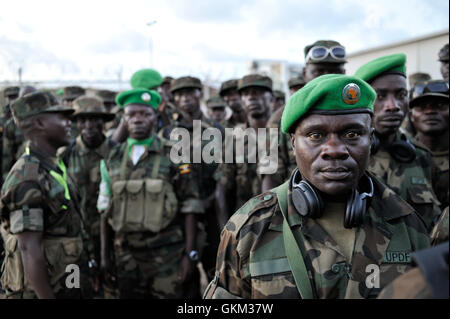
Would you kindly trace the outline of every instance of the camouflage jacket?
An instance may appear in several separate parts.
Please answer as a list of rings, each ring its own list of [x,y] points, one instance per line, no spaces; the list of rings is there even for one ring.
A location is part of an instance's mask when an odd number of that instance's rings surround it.
[[[81,136],[78,136],[74,143],[68,147],[64,148],[61,153],[61,157],[66,161],[68,172],[71,177],[74,181],[80,195],[81,201],[80,205],[84,215],[83,217],[90,229],[90,235],[99,236],[99,224],[100,216],[97,210],[97,202],[100,180],[101,180],[100,171],[100,160],[107,158],[115,143],[109,139],[105,139],[103,143],[96,149],[89,149],[82,140]]]
[[[440,244],[444,242],[448,242],[449,240],[449,207],[446,207],[438,221],[434,227],[430,235],[432,247]]]
[[[374,194],[363,224],[356,229],[353,253],[350,262],[342,255],[341,250],[334,240],[315,219],[302,217],[296,210],[291,199],[291,190],[289,186],[287,207],[289,223],[294,234],[300,231],[305,239],[303,243],[306,251],[305,262],[317,298],[363,298],[376,297],[382,288],[411,267],[410,252],[430,247],[426,230],[413,209],[391,190],[374,177]],[[282,231],[283,219],[276,194],[272,190],[251,199],[231,217],[221,234],[221,241],[218,252],[215,277],[205,292],[205,298],[286,298],[291,299],[300,297],[286,255]],[[372,264],[379,267],[380,288],[368,288],[366,281],[369,274],[366,267]]]
[[[126,181],[135,180],[142,180],[151,178],[153,168],[157,154],[160,154],[160,163],[156,178],[164,180],[173,186],[174,191],[178,201],[178,208],[176,218],[166,227],[157,233],[149,231],[143,232],[123,232],[115,234],[116,240],[115,244],[121,245],[126,244],[132,247],[140,247],[155,248],[184,241],[184,220],[181,215],[191,213],[203,213],[204,211],[202,203],[199,196],[199,186],[188,164],[174,164],[169,156],[172,143],[153,134],[153,141],[134,166],[129,155],[127,158],[124,175]],[[109,189],[113,189],[116,182],[123,181],[121,178],[121,169],[124,153],[128,151],[128,145],[126,142],[116,146],[112,149],[106,162],[107,171],[109,182],[102,177],[102,184],[107,183]],[[105,213],[108,217],[109,223],[113,226],[113,214],[118,211],[114,207],[114,201],[122,201],[112,193],[109,199],[109,205]],[[144,214],[152,214],[152,210],[148,209]]]
[[[249,142],[254,143],[253,145],[257,145],[256,135],[252,134],[246,136],[244,130],[249,128],[248,124],[240,124],[235,127],[243,130],[241,134],[235,135],[236,144],[233,144],[233,150],[229,150],[224,147],[224,154],[226,152],[234,154],[233,162],[231,163],[222,162],[215,173],[214,176],[217,182],[223,185],[225,189],[228,206],[230,211],[229,216],[251,198],[261,193],[261,179],[258,173],[257,168],[258,159],[257,148],[252,148],[251,154],[249,154]],[[242,143],[244,146],[244,154],[237,154],[235,145],[240,145],[237,143]],[[251,159],[252,155],[254,155],[254,160]]]
[[[214,193],[216,182],[213,176],[218,167],[218,163],[205,163],[202,158],[199,164],[194,159],[194,152],[193,148],[194,144],[193,140],[194,138],[193,130],[194,130],[193,122],[187,123],[175,121],[170,125],[160,130],[159,135],[165,139],[170,141],[170,133],[176,128],[184,128],[189,131],[191,138],[191,153],[190,166],[193,174],[198,179],[200,196],[201,199],[206,199]],[[221,131],[223,136],[224,130],[221,125],[207,118],[202,113],[201,122],[201,128],[200,137],[207,128],[215,128]],[[212,136],[210,140],[201,140],[201,148],[202,154],[204,148],[213,138]]]
[[[66,275],[66,266],[70,264],[77,264],[81,266],[83,258],[82,227],[81,213],[79,209],[77,196],[69,177],[67,183],[70,201],[67,197],[65,187],[58,182],[51,172],[56,172],[62,176],[63,174],[56,163],[56,158],[50,158],[39,151],[30,147],[28,154],[23,154],[12,168],[3,185],[1,193],[0,212],[6,228],[9,234],[5,244],[6,257],[3,266],[2,284],[8,294],[31,299],[35,296],[23,273],[20,253],[15,234],[30,231],[43,232],[43,249],[48,269],[50,283],[55,293],[61,293],[67,297],[67,289],[64,283]]]
[[[420,148],[416,147],[416,157],[414,161],[410,163],[402,163],[397,161],[386,151],[379,151],[370,157],[368,171],[378,177],[397,194],[406,201],[417,211],[430,232],[442,212],[439,207],[440,203],[437,199],[432,186],[433,164],[430,154],[426,151]],[[397,138],[400,138],[398,134]]]
[[[22,133],[18,128],[12,118],[3,118],[0,120],[3,128],[2,131],[2,172],[3,180],[5,179],[9,171],[12,167],[16,161],[24,151],[24,137]]]
[[[272,180],[276,185],[280,185],[287,180],[292,172],[297,166],[294,152],[291,144],[290,139],[288,134],[284,134],[281,130],[281,119],[284,108],[281,108],[272,114],[266,126],[268,128],[278,128],[278,165],[276,173],[271,176]],[[268,140],[267,145],[270,145],[270,141]],[[269,135],[266,136],[269,140]]]

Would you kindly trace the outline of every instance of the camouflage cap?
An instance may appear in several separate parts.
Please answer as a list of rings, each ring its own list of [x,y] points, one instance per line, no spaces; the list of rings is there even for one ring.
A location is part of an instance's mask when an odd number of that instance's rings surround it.
[[[412,108],[428,97],[439,97],[444,98],[448,100],[449,98],[449,84],[444,80],[429,80],[431,81],[421,82],[417,83],[411,90],[410,96],[409,107]]]
[[[438,54],[439,60],[439,61],[444,62],[448,62],[449,60],[449,43],[446,43],[441,49]]]
[[[248,87],[261,87],[266,89],[272,92],[272,80],[267,76],[265,76],[257,74],[251,74],[245,76],[238,81],[238,91],[240,92],[244,89]]]
[[[118,93],[113,91],[107,90],[98,90],[96,93],[97,96],[103,100],[103,102],[114,103],[115,103],[115,98],[117,94]]]
[[[38,92],[40,91],[28,94],[18,99],[12,103],[11,108],[13,116],[19,121],[20,121],[33,116],[44,113],[66,113],[70,115],[75,110],[59,104],[55,96],[54,96],[49,92]]]
[[[291,88],[295,86],[305,85],[306,83],[302,75],[298,75],[300,76],[294,77],[289,79],[288,83],[288,87]]]
[[[202,90],[202,84],[199,78],[188,76],[184,76],[186,77],[182,77],[172,80],[171,85],[171,89],[169,90],[173,93],[178,90],[186,88],[196,88]]]
[[[425,82],[431,80],[431,76],[427,73],[418,72],[410,75],[408,77],[409,84],[411,88],[415,86],[416,83],[421,82]]]
[[[310,45],[305,46],[304,51],[305,60],[312,47],[319,46],[330,48],[337,46],[343,47],[345,50],[345,47],[338,42],[333,40],[319,40],[314,43]],[[337,63],[342,64],[348,62],[344,59],[337,59],[333,58],[329,53],[327,57],[321,60],[317,61],[312,60],[308,62],[311,63]]]
[[[165,76],[163,79],[163,80],[161,84],[161,85],[166,84],[171,84],[171,83],[174,79],[173,77],[169,76]]]
[[[67,86],[69,87],[64,87],[63,90],[62,98],[65,99],[75,99],[80,96],[85,94],[85,89],[81,87],[77,86]]]
[[[226,106],[226,104],[220,96],[214,96],[210,98],[206,101],[206,106],[209,108],[221,107],[225,108]]]
[[[226,94],[224,93],[230,90],[235,89],[237,90],[238,86],[238,79],[233,79],[223,82],[222,83],[219,90],[219,95],[222,97]]]
[[[8,97],[14,95],[19,95],[20,89],[18,86],[12,86],[10,87],[6,87],[4,90],[4,97]]]
[[[279,98],[285,99],[285,93],[282,91],[278,90],[274,90],[273,92],[274,98],[278,99]]]
[[[102,117],[105,121],[109,121],[115,119],[115,115],[107,112],[104,106],[103,107],[103,102],[100,98],[83,95],[74,100],[73,105],[75,111],[73,117],[81,116],[85,116]]]

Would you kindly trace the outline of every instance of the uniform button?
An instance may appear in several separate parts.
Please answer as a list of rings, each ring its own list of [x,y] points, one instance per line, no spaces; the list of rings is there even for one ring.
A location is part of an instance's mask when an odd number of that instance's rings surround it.
[[[336,274],[338,274],[340,271],[340,265],[336,264],[333,264],[331,268],[332,272]]]
[[[268,194],[270,195],[265,195],[263,199],[266,201],[272,199],[273,195]]]

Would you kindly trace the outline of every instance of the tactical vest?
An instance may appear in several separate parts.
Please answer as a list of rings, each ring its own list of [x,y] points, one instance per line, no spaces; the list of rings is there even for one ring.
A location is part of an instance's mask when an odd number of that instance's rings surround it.
[[[167,227],[174,219],[178,210],[178,201],[172,185],[166,180],[157,178],[161,159],[161,155],[157,153],[154,163],[151,178],[128,180],[125,179],[125,174],[128,157],[128,153],[124,150],[120,171],[120,179],[112,184],[112,200],[110,224],[115,232],[140,232],[149,231],[157,233]]]

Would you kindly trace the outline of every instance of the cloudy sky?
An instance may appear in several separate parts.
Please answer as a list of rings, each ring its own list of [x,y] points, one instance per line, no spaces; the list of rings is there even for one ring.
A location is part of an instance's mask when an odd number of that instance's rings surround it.
[[[120,74],[123,80],[127,80],[135,70],[152,65],[164,75],[180,76],[189,74],[217,81],[245,75],[250,59],[272,59],[303,63],[303,47],[319,39],[334,39],[344,44],[349,53],[446,29],[449,23],[449,0],[443,0],[228,0],[224,1],[214,0],[129,0],[125,1],[107,0],[50,1],[1,0],[0,21],[0,82],[7,80],[17,80],[17,71],[20,66],[23,71],[23,80],[41,81],[67,80],[117,80]],[[148,26],[153,21],[157,22]]]

